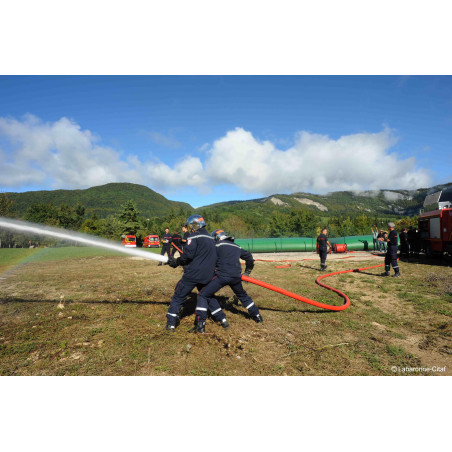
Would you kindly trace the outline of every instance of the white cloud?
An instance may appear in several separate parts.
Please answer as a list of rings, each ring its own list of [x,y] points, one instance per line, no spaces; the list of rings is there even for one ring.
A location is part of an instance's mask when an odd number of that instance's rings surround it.
[[[8,166],[2,165],[0,172],[2,185],[15,186],[39,183],[43,185],[49,185],[53,188],[82,188],[117,181],[142,182],[140,174],[135,167],[120,160],[119,154],[111,148],[96,145],[97,139],[87,130],[83,131],[78,124],[64,117],[54,123],[44,123],[34,116],[28,115],[21,121],[10,118],[0,118],[0,135],[8,139],[12,146],[13,151],[7,153]],[[7,151],[3,151],[4,157]]]
[[[88,130],[84,130],[75,122],[63,117],[54,123],[45,123],[34,116],[28,115],[19,121],[11,118],[0,118],[0,138],[9,142],[12,152],[0,147],[0,182],[3,189],[31,185],[47,188],[83,188],[113,182],[132,182],[146,185],[161,192],[182,187],[197,187],[202,190],[221,184],[233,185],[246,192],[268,195],[277,193],[312,192],[323,193],[340,190],[376,190],[384,188],[403,188],[410,189],[429,185],[430,179],[427,170],[416,169],[414,158],[402,160],[390,150],[397,141],[390,129],[386,128],[378,133],[363,133],[345,136],[335,140],[323,135],[306,132],[299,132],[292,147],[282,150],[269,140],[259,141],[252,133],[241,128],[236,128],[214,142],[203,153],[204,163],[199,157],[185,156],[170,166],[156,159],[140,160],[137,156],[129,155],[125,161],[115,149],[99,144],[99,139]]]
[[[345,136],[335,140],[323,135],[301,132],[297,135],[294,146],[284,151],[277,149],[273,143],[256,139],[251,133],[239,127],[213,143],[206,166],[207,173],[213,182],[236,184],[246,191],[268,194],[284,192],[311,191],[321,193],[342,190],[374,190],[382,188],[410,188],[428,185],[430,179],[427,170],[416,169],[414,158],[401,160],[389,150],[398,142],[389,128],[377,133],[363,133]]]

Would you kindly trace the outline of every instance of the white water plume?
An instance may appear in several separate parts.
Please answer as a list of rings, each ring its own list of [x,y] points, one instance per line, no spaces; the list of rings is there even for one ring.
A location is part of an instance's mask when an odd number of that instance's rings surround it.
[[[75,241],[86,245],[105,248],[114,251],[146,259],[155,260],[166,263],[169,257],[163,256],[141,250],[128,248],[101,238],[94,238],[86,234],[70,231],[72,232],[64,232],[60,229],[39,225],[32,223],[23,221],[13,220],[2,217],[0,217],[0,228],[12,229],[21,232],[26,232],[41,235],[49,236],[64,240]]]

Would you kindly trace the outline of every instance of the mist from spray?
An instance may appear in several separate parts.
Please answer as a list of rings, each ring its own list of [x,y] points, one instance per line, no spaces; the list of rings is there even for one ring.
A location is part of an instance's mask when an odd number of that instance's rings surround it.
[[[89,235],[71,231],[70,233],[64,232],[60,229],[46,226],[39,225],[25,221],[13,220],[2,217],[0,217],[0,228],[12,229],[12,230],[31,233],[39,235],[49,236],[64,240],[76,241],[76,242],[91,246],[104,248],[129,255],[146,259],[159,261],[165,263],[168,261],[168,257],[159,255],[141,250],[132,248],[126,248],[126,247],[101,238],[94,238]]]

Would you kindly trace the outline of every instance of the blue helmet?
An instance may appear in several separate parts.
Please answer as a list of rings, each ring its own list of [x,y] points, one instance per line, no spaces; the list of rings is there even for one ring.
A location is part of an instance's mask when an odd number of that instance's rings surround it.
[[[197,230],[201,228],[206,226],[206,223],[204,219],[201,215],[191,215],[187,220],[185,224],[189,229],[193,230]]]

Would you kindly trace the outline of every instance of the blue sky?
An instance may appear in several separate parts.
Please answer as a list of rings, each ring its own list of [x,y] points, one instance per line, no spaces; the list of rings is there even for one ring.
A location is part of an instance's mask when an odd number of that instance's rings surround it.
[[[322,193],[339,190],[392,189],[413,189],[452,181],[452,77],[448,76],[0,76],[0,156],[3,163],[0,170],[0,191],[23,191],[43,189],[84,188],[109,182],[131,182],[143,184],[171,199],[188,202],[195,207],[233,199],[249,199],[279,193],[305,192]]]

